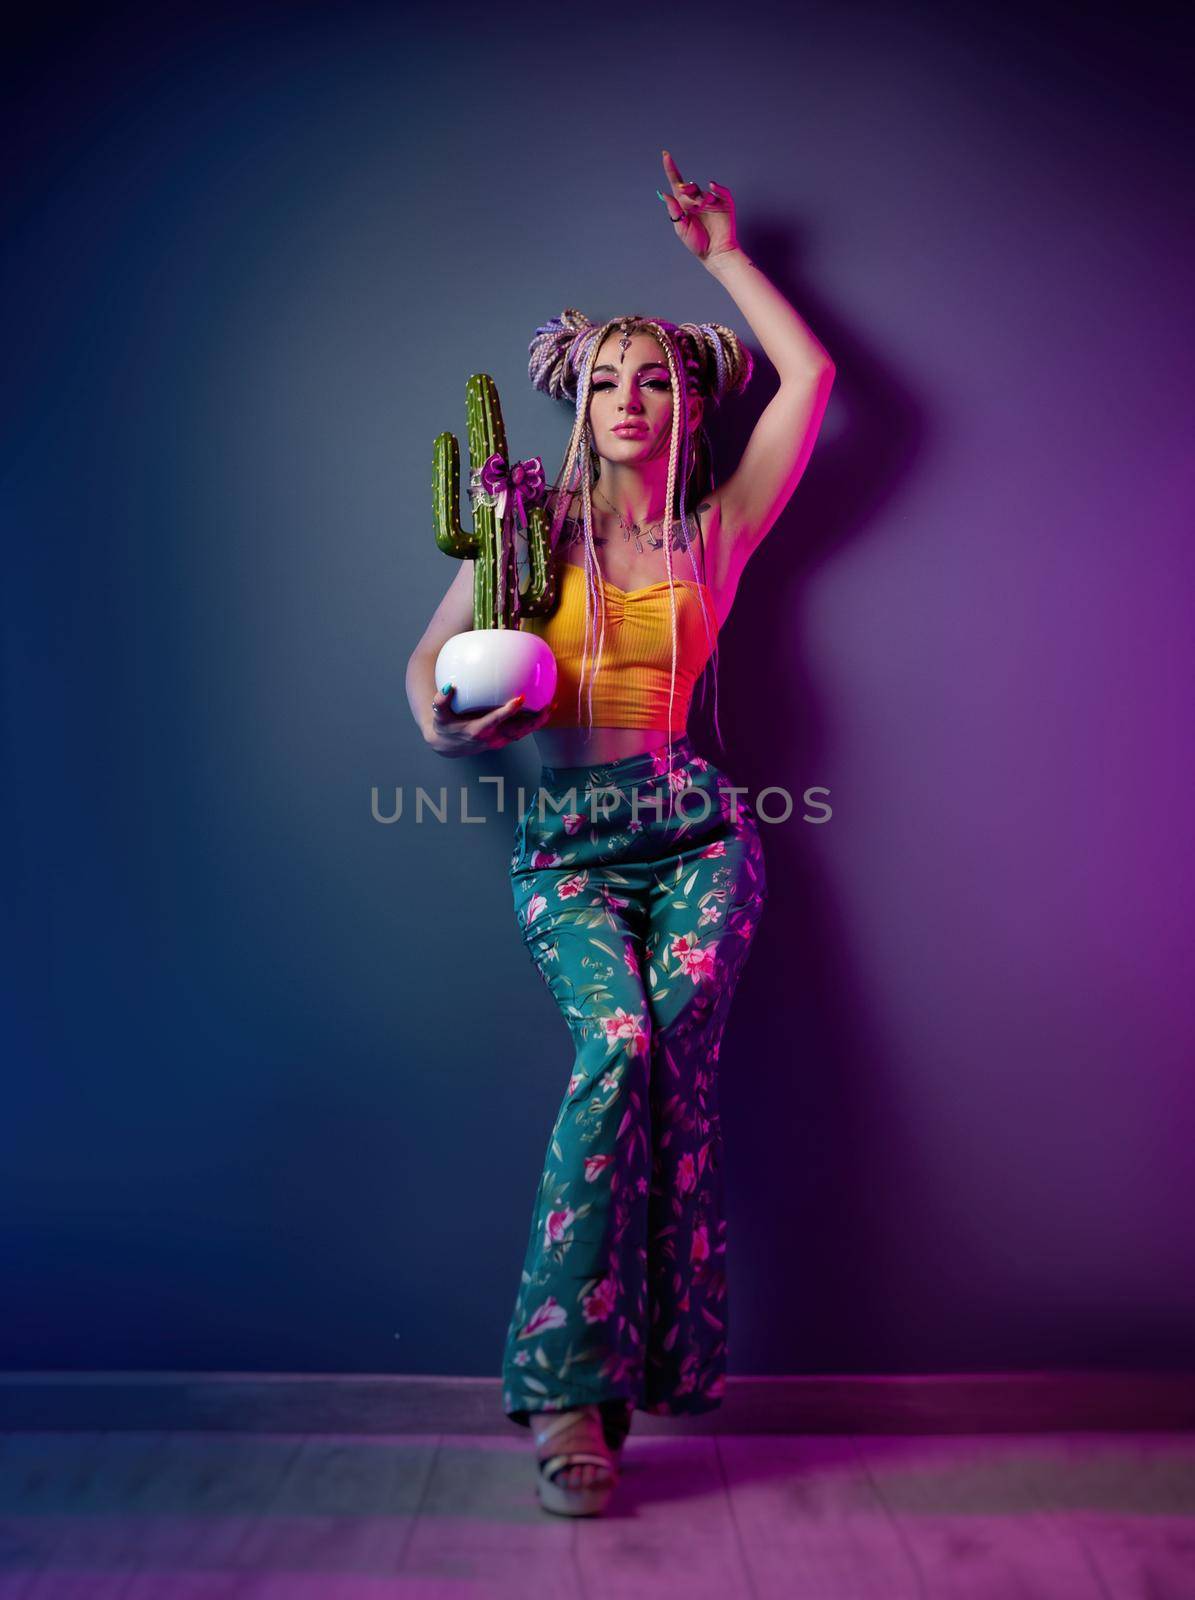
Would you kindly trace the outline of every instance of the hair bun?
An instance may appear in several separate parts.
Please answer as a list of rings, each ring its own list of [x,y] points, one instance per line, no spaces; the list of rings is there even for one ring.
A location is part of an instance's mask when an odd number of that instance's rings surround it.
[[[575,406],[579,373],[575,360],[578,336],[596,325],[577,308],[565,308],[559,316],[538,327],[529,345],[529,360],[528,371],[533,387],[555,399]]]
[[[677,327],[674,337],[684,359],[689,386],[696,392],[711,398],[716,406],[728,394],[741,393],[750,381],[754,368],[754,358],[733,329],[721,324],[707,322],[700,324],[686,323]]]

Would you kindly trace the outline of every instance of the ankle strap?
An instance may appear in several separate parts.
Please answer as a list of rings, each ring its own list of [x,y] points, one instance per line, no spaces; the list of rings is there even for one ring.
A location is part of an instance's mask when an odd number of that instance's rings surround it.
[[[594,1404],[578,1408],[571,1408],[562,1412],[535,1412],[530,1414],[532,1427],[537,1443],[544,1444],[566,1429],[573,1426],[580,1420],[601,1426],[601,1417],[599,1408]]]

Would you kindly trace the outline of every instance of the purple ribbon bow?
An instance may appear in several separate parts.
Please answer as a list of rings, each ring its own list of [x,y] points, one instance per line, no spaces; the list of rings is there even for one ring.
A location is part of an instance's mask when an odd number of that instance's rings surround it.
[[[487,493],[496,494],[505,490],[514,501],[520,523],[525,527],[527,522],[526,507],[539,504],[544,499],[545,483],[542,459],[538,456],[515,462],[509,469],[503,456],[496,452],[487,459],[481,470],[481,485]]]
[[[537,505],[545,499],[545,482],[542,460],[539,456],[516,462],[510,467],[500,452],[495,452],[486,460],[479,474],[480,487],[487,494],[496,496],[499,526],[499,557],[498,588],[500,596],[505,595],[509,584],[511,614],[516,620],[521,612],[515,551],[508,508],[513,501],[519,525],[526,529],[528,525],[527,508]]]

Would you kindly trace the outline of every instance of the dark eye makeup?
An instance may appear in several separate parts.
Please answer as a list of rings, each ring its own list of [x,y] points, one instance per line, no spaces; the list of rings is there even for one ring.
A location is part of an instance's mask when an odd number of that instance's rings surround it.
[[[646,386],[659,389],[670,389],[670,384],[668,380],[646,380]],[[615,383],[608,382],[596,382],[591,385],[594,390],[599,390],[612,389],[616,387]]]

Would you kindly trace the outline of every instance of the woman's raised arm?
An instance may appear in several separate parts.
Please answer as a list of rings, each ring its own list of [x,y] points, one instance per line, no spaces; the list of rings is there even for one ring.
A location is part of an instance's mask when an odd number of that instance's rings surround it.
[[[734,565],[740,568],[778,518],[798,484],[816,441],[837,370],[831,357],[788,300],[738,245],[733,196],[724,186],[711,181],[706,193],[696,182],[684,180],[669,152],[663,151],[664,167],[672,192],[661,196],[683,243],[726,288],[779,374],[780,387],[758,419],[737,469],[713,492],[719,506],[722,541],[734,549]]]

